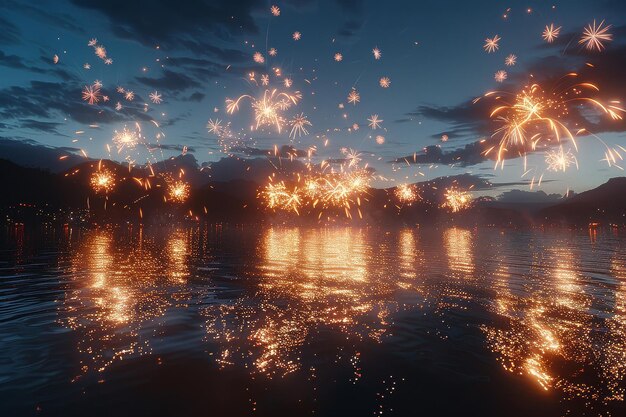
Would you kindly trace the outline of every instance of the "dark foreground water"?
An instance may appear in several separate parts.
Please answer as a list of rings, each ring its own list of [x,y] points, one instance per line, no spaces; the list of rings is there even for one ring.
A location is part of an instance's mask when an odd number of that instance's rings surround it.
[[[454,415],[503,416],[626,415],[623,396],[626,382],[626,236],[611,232],[534,231],[530,232],[470,229],[252,228],[203,226],[191,228],[117,228],[94,230],[8,228],[0,234],[0,416],[293,416]]]

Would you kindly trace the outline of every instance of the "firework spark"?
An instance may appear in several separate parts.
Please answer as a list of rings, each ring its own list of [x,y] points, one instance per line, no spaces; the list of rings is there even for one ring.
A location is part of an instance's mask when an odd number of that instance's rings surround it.
[[[190,188],[189,184],[181,180],[169,180],[168,183],[168,187],[167,189],[169,200],[176,203],[184,203],[189,196],[190,192]]]
[[[297,41],[300,40],[302,35],[301,34],[299,31],[295,31],[297,32],[294,32],[292,36],[293,40]]]
[[[261,64],[265,63],[265,59],[263,55],[259,52],[256,52],[253,54],[253,58],[254,62]]]
[[[285,119],[282,113],[293,105],[297,105],[302,96],[298,90],[294,94],[290,94],[273,89],[274,90],[265,90],[264,94],[258,98],[253,97],[249,95],[243,95],[235,100],[231,99],[226,99],[227,113],[232,114],[239,109],[240,103],[244,100],[249,100],[252,108],[255,114],[256,128],[263,125],[271,126],[275,126],[279,134],[282,130]]]
[[[379,48],[378,47],[374,47],[376,48],[373,48],[372,53],[374,57],[375,60],[379,60],[381,58],[382,54]]]
[[[488,53],[492,53],[498,50],[499,48],[499,44],[498,42],[502,39],[497,35],[496,35],[492,38],[487,38],[485,39],[485,43],[483,47],[486,52]]]
[[[218,119],[212,120],[214,119],[210,119],[207,124],[207,127],[209,132],[219,136],[222,132],[223,128],[221,124],[222,122]]]
[[[136,147],[140,139],[140,135],[137,131],[128,129],[127,127],[124,127],[122,131],[114,131],[113,142],[116,146],[118,150],[118,153],[125,149],[132,149]]]
[[[382,77],[381,79],[380,77],[379,83],[380,87],[385,88],[389,88],[391,83],[390,79],[387,77]]]
[[[605,47],[604,42],[609,42],[613,39],[613,35],[607,32],[611,27],[611,25],[603,26],[605,22],[602,20],[598,26],[594,19],[593,23],[588,25],[584,30],[581,39],[579,40],[579,44],[585,45],[586,49],[591,50],[602,51]]]
[[[496,82],[502,83],[503,82],[507,79],[508,75],[506,71],[504,70],[499,70],[494,74],[494,78]]]
[[[418,197],[418,195],[414,185],[402,184],[397,186],[394,192],[396,197],[401,203],[409,205],[416,201]]]
[[[270,7],[270,11],[272,15],[276,17],[281,15],[280,14],[281,12],[279,7],[277,5],[273,5]]]

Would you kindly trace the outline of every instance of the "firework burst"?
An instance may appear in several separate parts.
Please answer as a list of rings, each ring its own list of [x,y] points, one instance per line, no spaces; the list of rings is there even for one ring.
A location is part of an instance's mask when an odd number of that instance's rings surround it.
[[[401,184],[395,188],[394,193],[395,197],[397,198],[399,202],[409,205],[416,201],[418,197],[418,194],[416,190],[414,185],[405,184]]]
[[[89,86],[85,86],[82,92],[82,99],[87,102],[91,105],[95,105],[99,102],[101,98],[101,94],[100,87],[96,85]]]
[[[586,49],[590,50],[601,51],[605,48],[604,42],[610,42],[614,36],[607,31],[611,28],[611,25],[604,26],[604,20],[601,21],[599,25],[597,25],[595,19],[593,23],[588,25],[584,30],[581,39],[579,40],[579,44],[584,45]]]
[[[303,134],[308,136],[307,126],[312,126],[312,124],[302,112],[293,118],[290,122],[291,127],[290,136],[294,140],[297,134],[300,138]]]
[[[226,99],[227,113],[232,114],[238,110],[242,101],[246,100],[250,101],[253,110],[255,115],[256,126],[257,130],[259,126],[275,126],[279,134],[282,131],[285,120],[283,114],[284,111],[297,104],[302,97],[298,90],[294,94],[290,94],[273,89],[274,90],[265,90],[262,96],[258,98],[248,95],[243,95],[236,99]]]
[[[111,191],[114,187],[115,183],[115,179],[111,171],[101,167],[100,163],[98,171],[94,172],[92,176],[90,181],[92,189],[97,193],[107,193]]]
[[[555,172],[560,171],[564,172],[572,165],[578,167],[578,163],[576,158],[574,154],[570,150],[564,151],[562,146],[559,146],[558,150],[553,150],[546,152],[545,161],[547,166],[547,170]]]
[[[560,33],[561,28],[560,26],[555,28],[554,24],[550,24],[549,26],[546,26],[542,34],[542,37],[546,42],[551,43],[556,39],[557,39]]]
[[[381,127],[381,123],[385,120],[379,119],[379,117],[377,114],[373,114],[367,119],[369,123],[369,127],[374,130]]]
[[[499,48],[499,41],[502,39],[497,35],[496,35],[492,38],[486,38],[485,41],[483,48],[487,53],[492,53],[498,50]]]
[[[360,102],[360,94],[354,89],[352,89],[348,95],[347,100],[350,103],[354,105],[355,105]]]
[[[444,203],[442,205],[443,208],[447,208],[453,212],[458,212],[465,209],[470,207],[472,201],[471,194],[465,191],[453,187],[446,190]]]
[[[385,88],[389,88],[391,83],[390,79],[387,77],[382,77],[381,79],[380,77],[379,83],[380,87]]]
[[[184,181],[179,179],[179,180],[168,180],[167,191],[168,199],[175,203],[184,203],[189,196],[190,192],[190,188],[189,184]]]

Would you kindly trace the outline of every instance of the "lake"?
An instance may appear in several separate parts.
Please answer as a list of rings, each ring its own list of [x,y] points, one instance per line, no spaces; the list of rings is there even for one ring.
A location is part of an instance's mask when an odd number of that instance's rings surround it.
[[[445,228],[317,228],[202,225],[140,228],[127,226],[93,229],[10,226],[0,231],[0,416],[84,416],[298,416],[463,415],[502,416],[625,415],[626,363],[626,235],[624,231],[517,230]]]

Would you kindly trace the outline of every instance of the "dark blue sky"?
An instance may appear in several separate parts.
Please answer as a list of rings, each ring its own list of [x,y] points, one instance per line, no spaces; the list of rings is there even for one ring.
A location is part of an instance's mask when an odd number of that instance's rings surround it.
[[[244,108],[232,116],[225,113],[225,99],[261,91],[245,75],[254,70],[257,78],[279,66],[283,77],[272,77],[272,84],[279,86],[285,76],[293,79],[292,91],[301,90],[303,99],[292,113],[304,112],[312,123],[311,131],[293,144],[300,149],[317,146],[316,160],[341,157],[340,147],[363,151],[364,159],[391,181],[418,181],[443,175],[467,173],[488,176],[494,182],[522,182],[544,173],[543,151],[528,158],[528,167],[535,170],[520,180],[523,170],[521,158],[506,161],[504,170],[493,171],[493,161],[411,165],[388,162],[432,145],[441,145],[445,153],[487,137],[481,127],[489,115],[468,109],[470,100],[494,88],[517,90],[526,83],[530,74],[550,77],[584,68],[585,61],[594,63],[598,72],[589,74],[612,99],[626,99],[626,77],[618,65],[624,58],[626,7],[621,1],[360,1],[356,0],[312,1],[110,1],[82,0],[45,2],[0,0],[0,138],[36,141],[49,146],[82,148],[90,157],[122,159],[127,155],[106,152],[114,131],[138,122],[149,139],[159,132],[150,122],[151,118],[160,124],[162,155],[139,151],[130,156],[139,163],[178,154],[186,145],[200,162],[215,161],[224,156],[215,136],[206,131],[207,120],[216,118],[231,123],[233,131],[245,131],[259,150],[290,143],[287,131],[280,134],[269,128],[251,131],[252,115]],[[594,138],[581,137],[577,156],[580,168],[561,173],[545,173],[543,189],[548,192],[588,189],[622,172],[601,162],[605,148]],[[603,54],[586,54],[577,43],[583,28],[595,18],[613,25],[614,40]],[[93,107],[81,101],[81,89],[99,79],[111,100]],[[608,126],[596,122],[594,131],[607,143],[625,145],[624,122]],[[560,40],[550,47],[540,38],[544,27],[551,22],[563,27]],[[105,46],[114,63],[106,65],[87,44],[92,37]],[[488,55],[482,48],[485,38],[497,34],[502,38],[498,52]],[[368,129],[367,118],[374,114],[381,115],[384,131]],[[510,79],[502,86],[493,81],[495,71],[506,68]],[[362,100],[355,107],[345,100],[352,87],[359,91]],[[132,102],[125,101],[115,90],[119,85],[137,94]],[[158,89],[165,102],[153,105],[147,95]],[[518,58],[515,67],[505,67],[504,58],[513,52]],[[254,63],[251,56],[258,50],[267,58],[264,65]],[[377,82],[384,76],[391,78],[391,87],[383,90]],[[371,50],[377,46],[382,52],[382,59],[374,60]],[[268,10],[273,3],[282,9],[276,18]],[[385,135],[385,144],[376,144],[375,135]],[[297,43],[291,37],[295,30],[303,34]],[[267,56],[268,48],[277,48],[277,57]],[[332,58],[337,51],[344,56],[340,63]],[[354,122],[361,126],[358,131],[347,131]],[[125,107],[118,112],[113,108],[119,100]],[[439,140],[444,132],[450,139],[444,144]],[[59,64],[53,64],[53,55],[59,55]]]

